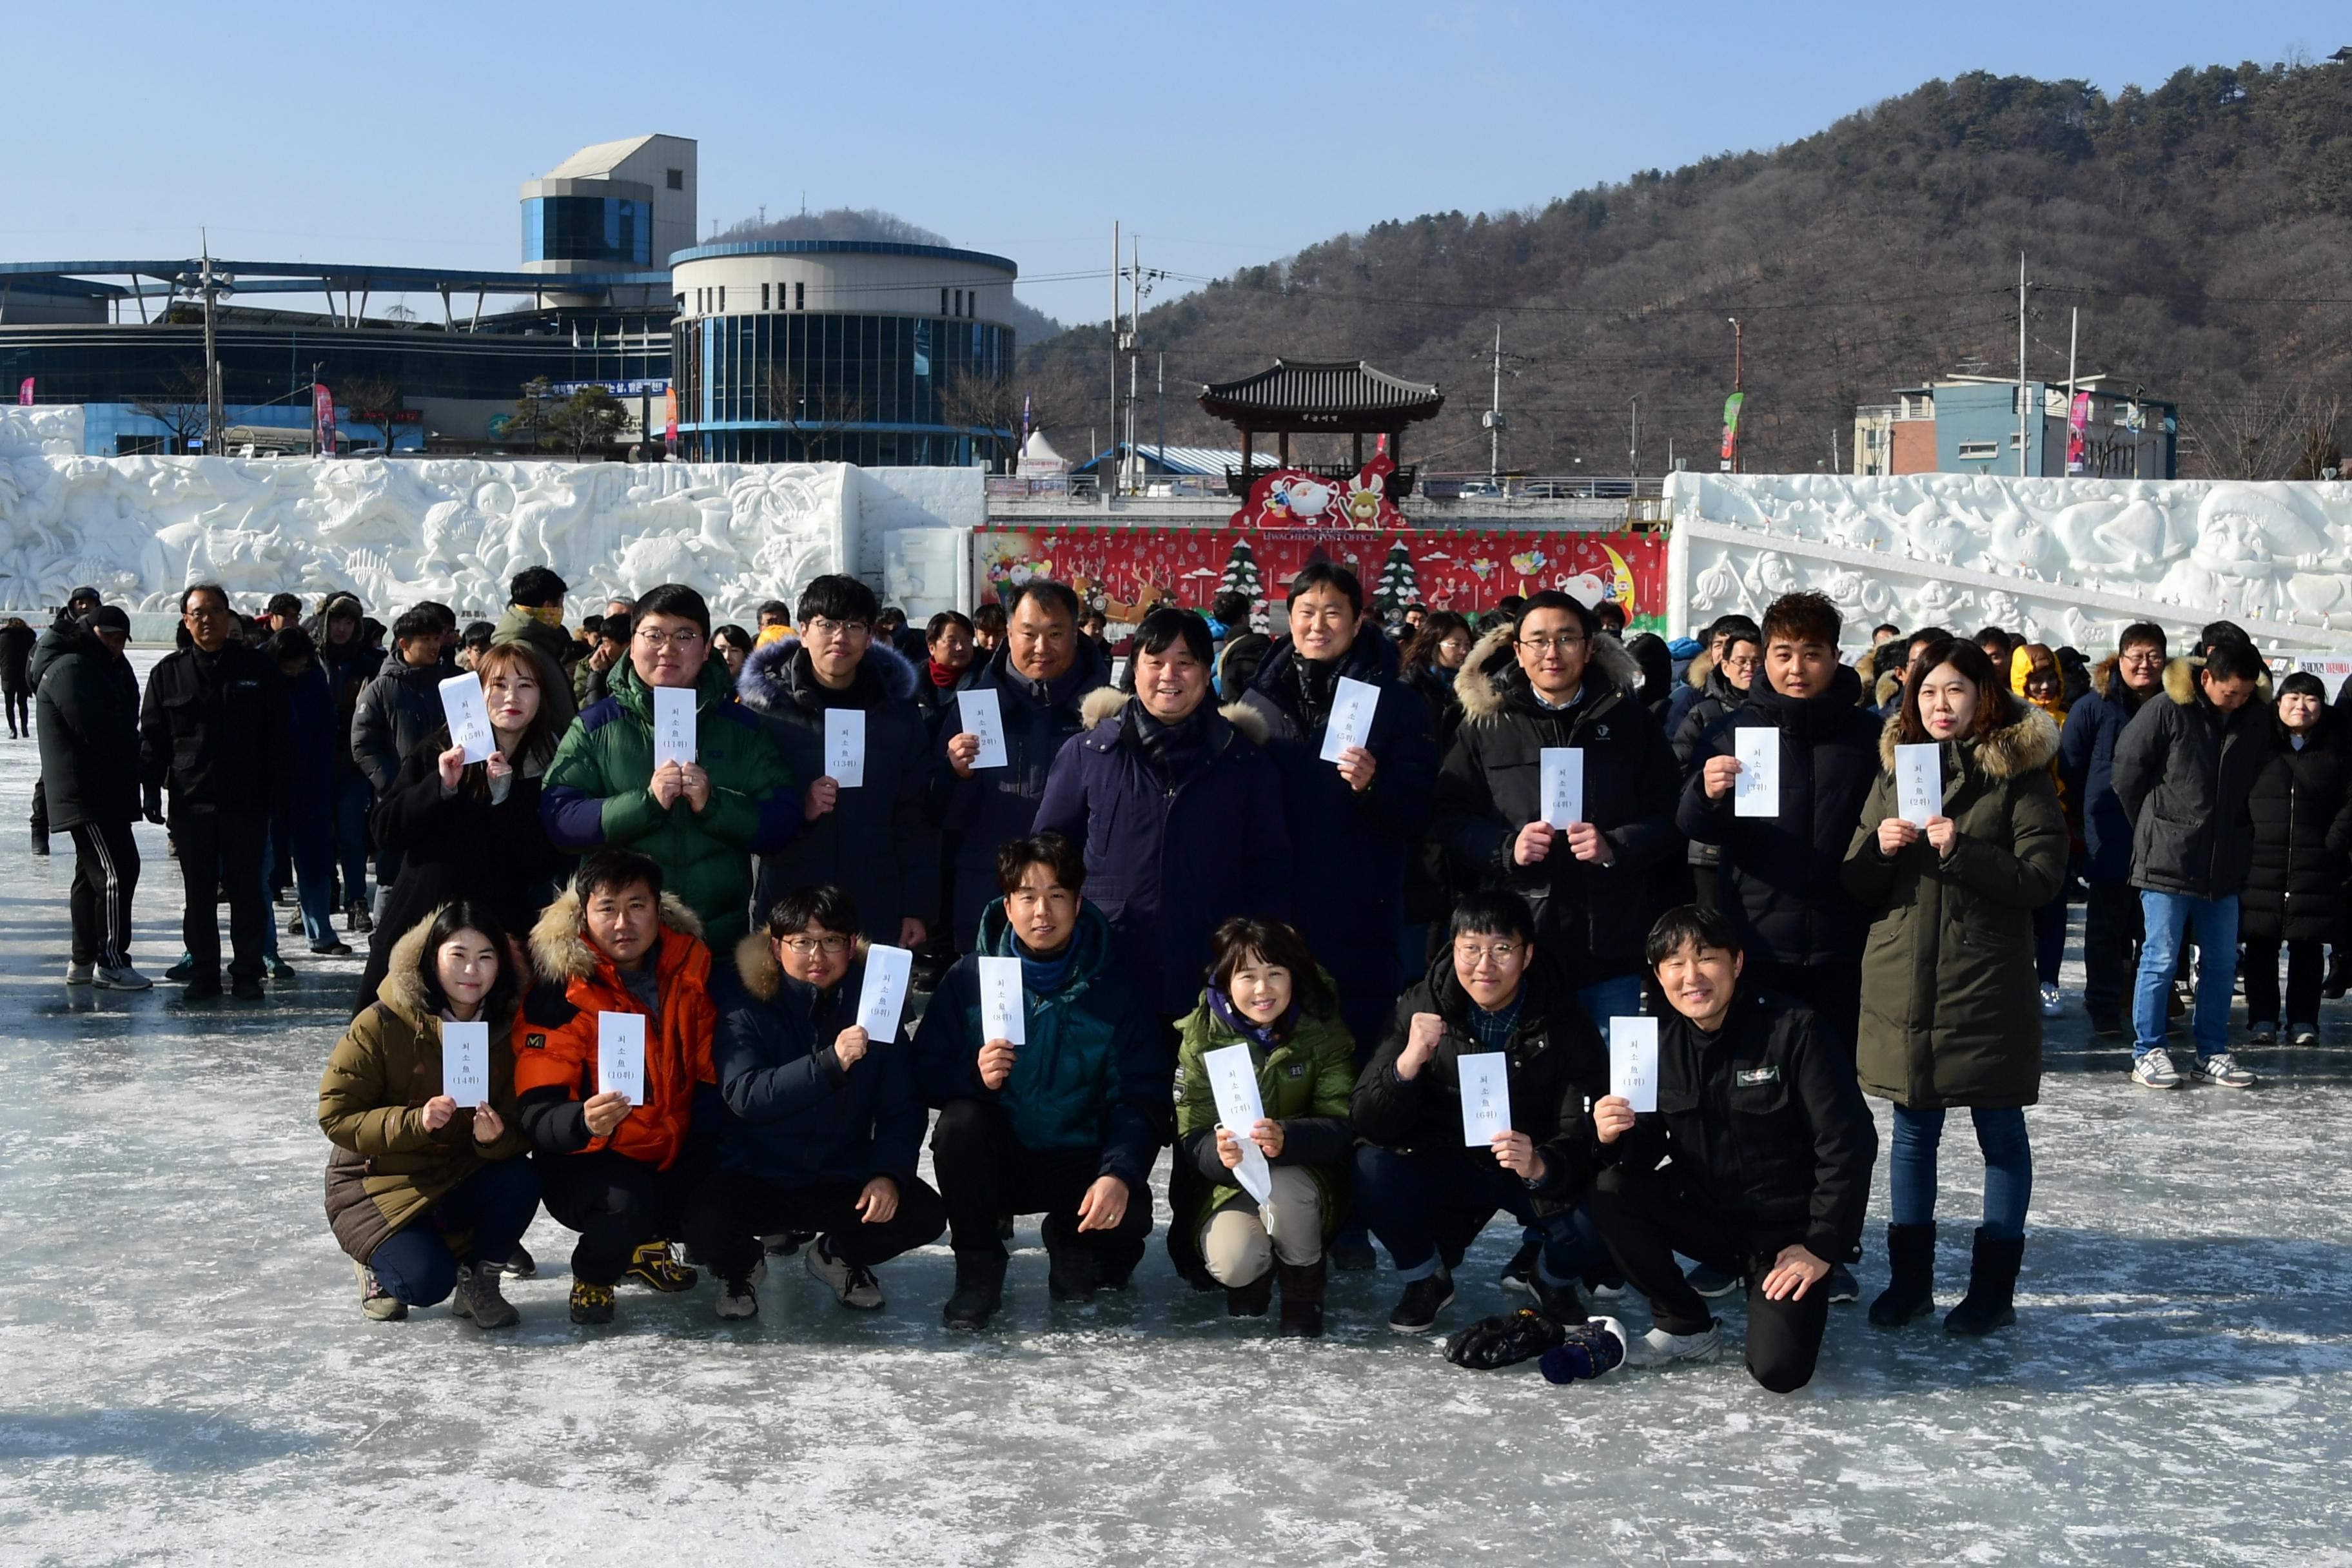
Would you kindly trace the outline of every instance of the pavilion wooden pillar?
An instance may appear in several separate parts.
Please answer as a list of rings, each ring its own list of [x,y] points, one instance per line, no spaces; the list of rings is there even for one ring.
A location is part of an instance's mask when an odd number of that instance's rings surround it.
[[[1278,432],[1278,454],[1280,466],[1286,470],[1290,466],[1289,441],[1289,432],[1286,427]]]
[[[1241,493],[1246,498],[1253,476],[1252,464],[1253,431],[1244,425],[1240,430],[1241,443],[1241,476],[1244,488]]]
[[[1353,466],[1356,470],[1360,471],[1364,464],[1363,447],[1363,433],[1360,430],[1351,433],[1353,447]]]

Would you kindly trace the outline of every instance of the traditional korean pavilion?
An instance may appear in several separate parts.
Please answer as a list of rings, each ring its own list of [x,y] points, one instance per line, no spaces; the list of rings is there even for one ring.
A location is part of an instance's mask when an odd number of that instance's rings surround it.
[[[1410,493],[1414,469],[1402,466],[1400,456],[1402,433],[1408,425],[1435,417],[1444,399],[1437,385],[1411,383],[1376,369],[1364,362],[1294,362],[1277,359],[1272,367],[1239,380],[1204,386],[1199,401],[1204,411],[1238,427],[1242,466],[1226,470],[1230,491],[1246,498],[1254,475],[1249,460],[1256,434],[1276,434],[1281,468],[1290,468],[1289,438],[1294,432],[1353,436],[1353,464],[1345,469],[1331,465],[1328,477],[1345,479],[1363,468],[1366,434],[1387,437],[1390,459],[1400,462],[1386,489],[1392,502]]]

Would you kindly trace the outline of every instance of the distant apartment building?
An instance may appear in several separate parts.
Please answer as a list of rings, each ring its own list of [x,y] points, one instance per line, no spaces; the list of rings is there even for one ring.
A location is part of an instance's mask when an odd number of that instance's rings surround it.
[[[1944,472],[2019,475],[2021,427],[2025,447],[2022,472],[2027,476],[2161,479],[2177,478],[2178,406],[2110,374],[2077,377],[2074,389],[2084,405],[2079,463],[2069,466],[2073,432],[2066,383],[2025,382],[2026,416],[2020,421],[2019,384],[2014,380],[1965,374],[1896,391],[1895,403],[1856,409],[1853,471],[1859,476]]]

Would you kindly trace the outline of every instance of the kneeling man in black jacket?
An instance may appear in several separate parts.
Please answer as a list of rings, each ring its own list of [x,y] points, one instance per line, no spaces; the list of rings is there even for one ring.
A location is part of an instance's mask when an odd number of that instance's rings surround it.
[[[1601,1098],[1593,1112],[1601,1170],[1590,1198],[1591,1215],[1628,1281],[1651,1301],[1655,1327],[1627,1344],[1627,1363],[1637,1367],[1713,1359],[1719,1350],[1717,1323],[1674,1259],[1676,1252],[1747,1279],[1748,1317],[1747,1366],[1759,1383],[1777,1393],[1793,1392],[1811,1380],[1825,1324],[1831,1264],[1857,1259],[1877,1135],[1847,1058],[1802,1005],[1738,984],[1744,962],[1735,930],[1724,917],[1685,905],[1663,916],[1648,937],[1646,955],[1670,1009],[1659,1023],[1657,1113],[1637,1116],[1623,1097]]]

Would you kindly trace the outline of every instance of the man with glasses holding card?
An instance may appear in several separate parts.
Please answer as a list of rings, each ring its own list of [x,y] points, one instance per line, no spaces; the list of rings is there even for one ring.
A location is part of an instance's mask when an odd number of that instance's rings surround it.
[[[1575,1282],[1606,1255],[1579,1205],[1591,1173],[1591,1125],[1584,1106],[1608,1081],[1600,1037],[1556,961],[1538,954],[1533,915],[1517,893],[1473,892],[1454,908],[1450,950],[1397,1005],[1392,1027],[1355,1085],[1349,1121],[1356,1136],[1355,1188],[1359,1207],[1397,1267],[1405,1289],[1389,1321],[1396,1333],[1425,1334],[1454,1299],[1452,1268],[1498,1208],[1544,1235],[1529,1285],[1540,1311],[1559,1324],[1584,1321]]]
[[[1601,636],[1594,613],[1566,593],[1545,590],[1528,597],[1517,619],[1482,637],[1455,681],[1465,714],[1436,785],[1434,834],[1465,878],[1524,896],[1535,912],[1536,931],[1591,1017],[1638,1013],[1651,869],[1681,845],[1671,816],[1680,781],[1671,748],[1639,700],[1640,671],[1620,641]],[[1581,779],[1572,795],[1547,799],[1546,778]]]
[[[1816,1015],[1801,1004],[1745,983],[1739,934],[1728,916],[1687,906],[1667,912],[1649,933],[1645,951],[1669,1010],[1658,1024],[1651,1107],[1612,1092],[1592,1111],[1601,1169],[1591,1190],[1591,1214],[1629,1283],[1650,1300],[1655,1326],[1627,1343],[1626,1364],[1643,1368],[1715,1359],[1720,1350],[1717,1323],[1675,1261],[1677,1252],[1745,1279],[1748,1291],[1747,1366],[1758,1384],[1788,1394],[1811,1381],[1826,1322],[1831,1265],[1856,1258],[1878,1142],[1846,1051],[1823,1037]]]
[[[726,1112],[716,1094],[711,1047],[718,1016],[709,992],[711,961],[694,912],[664,888],[663,868],[643,854],[608,849],[590,856],[530,933],[537,979],[514,1026],[515,1085],[522,1131],[532,1146],[549,1215],[581,1236],[572,1256],[571,1321],[586,1325],[613,1321],[615,1285],[625,1276],[665,1293],[692,1289],[698,1274],[673,1260],[668,1241],[706,1176]]]
[[[751,885],[750,856],[780,850],[803,824],[803,800],[766,724],[735,701],[725,661],[710,658],[709,610],[699,593],[672,583],[656,587],[638,600],[628,658],[614,666],[607,698],[583,711],[568,730],[544,778],[540,812],[551,844],[580,854],[608,847],[638,850],[659,864],[671,889],[706,927],[714,952],[730,955],[748,928]]]
[[[1363,626],[1363,593],[1353,572],[1318,562],[1302,569],[1290,584],[1286,608],[1289,634],[1259,666],[1241,702],[1265,721],[1265,747],[1280,774],[1295,865],[1315,867],[1316,896],[1296,902],[1295,925],[1336,983],[1341,1018],[1365,1050],[1387,1030],[1403,981],[1395,934],[1402,922],[1405,859],[1427,829],[1437,761],[1426,703],[1399,683],[1400,655],[1377,626]]]
[[[808,780],[803,796],[805,824],[787,844],[761,857],[754,910],[761,914],[789,889],[827,884],[845,890],[864,921],[863,934],[874,942],[912,949],[923,943],[939,912],[938,830],[929,815],[932,765],[929,733],[914,700],[919,675],[910,662],[873,631],[878,606],[873,589],[853,576],[828,574],[813,579],[797,601],[798,634],[755,647],[737,684],[743,704],[765,719],[793,778]]]
[[[1001,1309],[1008,1257],[1000,1228],[1001,1216],[1042,1213],[1052,1299],[1069,1302],[1127,1287],[1153,1225],[1148,1178],[1161,1142],[1173,1068],[1150,987],[1119,961],[1108,921],[1080,892],[1087,875],[1080,847],[1056,834],[1044,834],[1006,843],[996,859],[1000,897],[982,910],[977,950],[961,957],[942,980],[917,1030],[914,1048],[927,1100],[941,1110],[932,1138],[934,1169],[950,1224],[956,1284],[942,1316],[950,1330],[983,1329]]]

